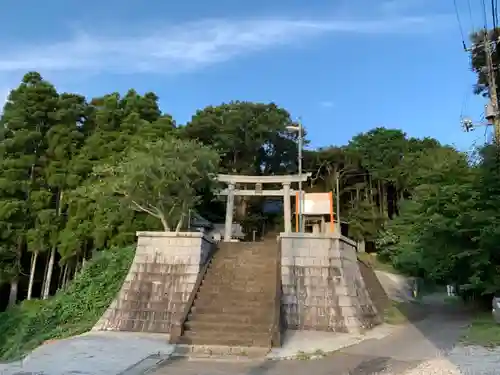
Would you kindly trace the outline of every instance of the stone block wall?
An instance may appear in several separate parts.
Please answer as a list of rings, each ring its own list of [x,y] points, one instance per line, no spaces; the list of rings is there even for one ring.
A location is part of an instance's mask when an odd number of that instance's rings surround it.
[[[283,290],[282,305],[287,328],[291,329],[318,330],[341,332],[358,332],[380,322],[376,309],[371,300],[367,291],[357,263],[356,243],[335,233],[320,234],[298,233],[281,233],[282,286]]]
[[[137,232],[138,240],[135,257],[119,294],[92,330],[134,331],[140,332],[169,333],[174,316],[182,312],[189,298],[201,268],[207,260],[210,253],[215,247],[214,243],[198,232],[188,232],[175,234],[174,232]]]

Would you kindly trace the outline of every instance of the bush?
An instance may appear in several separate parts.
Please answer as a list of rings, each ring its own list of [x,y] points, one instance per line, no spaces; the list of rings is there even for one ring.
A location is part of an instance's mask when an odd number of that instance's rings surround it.
[[[65,290],[61,290],[54,296],[47,300],[37,300],[25,301],[17,306],[0,314],[0,360],[11,360],[18,359],[47,340],[64,338],[83,333],[91,329],[105,311],[115,297],[121,286],[128,271],[134,256],[134,248],[115,248],[100,252],[70,284]]]

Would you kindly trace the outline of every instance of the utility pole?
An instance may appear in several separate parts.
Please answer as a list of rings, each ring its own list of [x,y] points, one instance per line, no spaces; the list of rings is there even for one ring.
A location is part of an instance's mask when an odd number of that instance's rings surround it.
[[[292,125],[286,126],[286,129],[292,132],[298,132],[298,174],[300,178],[302,175],[302,158],[304,138],[303,129],[301,118],[300,117],[296,125]],[[299,188],[298,213],[297,211],[298,217],[298,231],[301,232],[303,231],[303,191],[302,182],[303,181],[299,180]]]
[[[500,144],[500,119],[498,111],[498,97],[496,81],[496,74],[492,56],[492,51],[491,47],[492,41],[491,43],[489,39],[488,32],[485,31],[484,40],[484,46],[486,57],[487,67],[487,71],[489,90],[490,102],[487,107],[485,118],[490,121],[494,128],[494,141],[498,144]],[[496,40],[494,43],[496,44]]]
[[[340,172],[337,172],[336,179],[336,220],[337,234],[341,234],[340,212]]]
[[[495,52],[496,50],[496,46],[499,39],[497,38],[493,41],[489,41],[489,33],[484,29],[484,35],[483,42],[470,49],[466,49],[467,52],[475,53],[475,49],[481,46],[483,47],[486,59],[486,66],[483,70],[487,77],[488,84],[489,98],[490,98],[489,102],[485,107],[485,117],[487,121],[486,123],[475,123],[469,118],[462,118],[462,125],[465,131],[468,132],[473,130],[477,127],[484,126],[493,126],[494,130],[494,142],[500,145],[500,119],[499,112],[498,91],[496,81],[496,68],[493,59],[492,43],[495,43]]]
[[[302,160],[303,138],[303,128],[301,119],[299,118],[298,128],[299,126],[298,135],[298,169],[299,179],[302,175]],[[304,201],[303,193],[302,180],[299,180],[299,208],[298,212],[299,218],[299,231],[302,232],[303,230],[303,199]]]

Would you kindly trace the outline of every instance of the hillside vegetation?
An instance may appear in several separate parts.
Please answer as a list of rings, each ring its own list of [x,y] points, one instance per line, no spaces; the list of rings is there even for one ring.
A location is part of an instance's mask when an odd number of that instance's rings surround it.
[[[60,290],[56,295],[46,300],[38,300],[26,301],[0,314],[0,361],[18,359],[47,340],[64,338],[83,333],[91,329],[110,304],[119,290],[130,267],[134,254],[134,248],[115,248],[99,252],[64,290]]]

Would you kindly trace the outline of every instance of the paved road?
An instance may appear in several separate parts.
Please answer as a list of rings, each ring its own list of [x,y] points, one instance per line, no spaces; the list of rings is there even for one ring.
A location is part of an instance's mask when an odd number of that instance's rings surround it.
[[[482,348],[465,348],[454,346],[468,321],[468,316],[449,308],[443,312],[441,307],[430,306],[432,313],[427,319],[415,324],[400,328],[390,335],[382,339],[372,339],[342,350],[322,359],[306,361],[268,361],[245,363],[204,362],[180,360],[169,360],[153,373],[157,375],[310,375],[354,375],[377,374],[410,375],[406,370],[413,371],[411,375],[458,374],[457,367],[467,374],[500,375],[500,350],[493,353]],[[42,347],[34,351],[24,362],[0,365],[0,375],[66,375],[73,374],[90,375],[107,374],[140,375],[158,361],[158,358],[166,358],[173,348],[165,342],[164,337],[160,337],[107,333],[82,336],[57,342]],[[140,368],[132,365],[154,353],[158,355],[142,362]],[[445,369],[440,372],[436,370],[440,366]]]
[[[247,363],[228,363],[200,361],[174,360],[169,361],[153,374],[157,375],[165,375],[169,374],[182,375],[300,375],[308,374],[327,375],[403,374],[407,371],[427,361],[451,354],[460,336],[462,329],[466,327],[468,320],[467,316],[460,314],[443,314],[438,312],[432,314],[424,321],[398,329],[395,333],[386,338],[369,340],[352,347],[344,349],[332,355],[322,359],[305,361],[271,361]],[[457,363],[461,368],[464,363]]]

